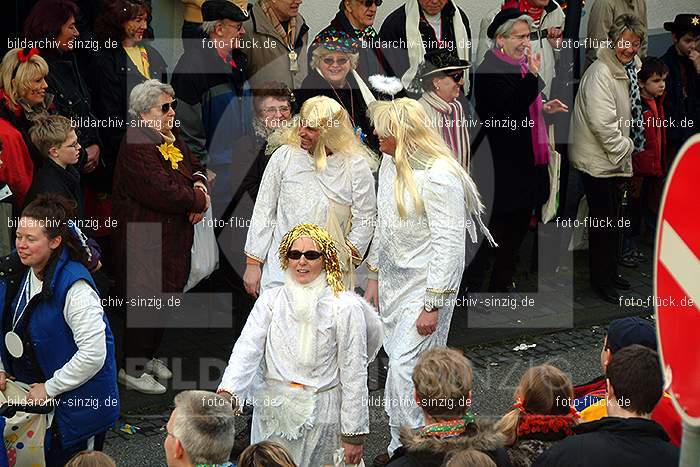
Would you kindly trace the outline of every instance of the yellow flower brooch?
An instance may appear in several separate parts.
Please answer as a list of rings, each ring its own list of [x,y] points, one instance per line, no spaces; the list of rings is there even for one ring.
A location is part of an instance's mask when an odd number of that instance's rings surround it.
[[[183,160],[184,156],[182,154],[180,150],[171,143],[164,143],[157,147],[165,160],[170,162],[173,169],[177,170],[179,162]]]

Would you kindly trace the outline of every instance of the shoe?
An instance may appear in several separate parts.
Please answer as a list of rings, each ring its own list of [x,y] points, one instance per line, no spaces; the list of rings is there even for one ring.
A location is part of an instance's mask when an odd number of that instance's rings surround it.
[[[638,267],[638,263],[636,259],[630,254],[631,255],[626,255],[618,258],[617,263],[618,261],[618,264],[624,267],[631,268],[636,268]]]
[[[390,459],[389,455],[387,453],[383,453],[376,456],[373,461],[373,466],[376,467],[381,467],[385,466],[389,463]]]
[[[619,305],[620,303],[620,295],[613,287],[608,287],[594,286],[593,288],[600,298],[605,301],[612,304]]]
[[[620,275],[616,275],[618,276],[614,279],[614,285],[616,289],[623,290],[630,290],[631,286],[631,284],[625,279]]]
[[[164,362],[156,358],[153,358],[145,365],[144,372],[152,375],[159,379],[166,380],[171,379],[173,375]]]
[[[162,394],[166,392],[166,388],[164,386],[154,379],[152,375],[144,373],[138,378],[127,374],[124,369],[121,369],[118,374],[118,381],[128,389],[132,389],[145,394]]]

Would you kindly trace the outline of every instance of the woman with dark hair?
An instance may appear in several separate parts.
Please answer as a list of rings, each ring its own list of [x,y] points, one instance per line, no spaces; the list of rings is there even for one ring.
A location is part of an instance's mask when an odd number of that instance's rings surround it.
[[[45,446],[47,466],[62,466],[76,453],[91,447],[100,451],[106,431],[119,417],[119,394],[117,389],[113,336],[94,283],[86,267],[88,256],[86,245],[78,240],[80,233],[72,220],[76,216],[69,201],[59,195],[48,194],[40,196],[25,208],[19,221],[15,243],[21,264],[16,265],[11,256],[0,263],[0,308],[0,328],[4,336],[4,345],[0,345],[0,390],[4,390],[8,377],[30,384],[27,400],[38,404],[53,398],[54,420],[47,432]],[[88,405],[83,401],[98,401]]]
[[[128,97],[134,86],[149,79],[157,79],[162,82],[167,82],[167,65],[159,52],[148,44],[141,44],[147,30],[147,19],[151,11],[149,5],[143,0],[115,0],[106,4],[95,22],[95,35],[102,46],[96,55],[91,70],[90,84],[94,101],[93,108],[97,117],[115,123],[101,127],[100,134],[105,150],[102,158],[106,167],[106,177],[103,183],[107,188],[111,187],[113,171],[120,142],[126,131]],[[118,46],[112,47],[103,46],[108,41]]]

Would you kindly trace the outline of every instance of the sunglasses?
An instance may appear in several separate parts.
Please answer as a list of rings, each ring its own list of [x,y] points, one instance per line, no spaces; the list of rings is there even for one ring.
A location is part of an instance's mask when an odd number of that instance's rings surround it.
[[[290,250],[287,254],[287,259],[298,260],[303,256],[309,261],[313,261],[319,259],[322,255],[322,253],[317,251],[311,250],[306,251],[302,252],[298,250]]]
[[[178,103],[177,99],[174,99],[170,102],[161,105],[161,110],[163,114],[167,113],[171,108],[174,110],[176,109]]]
[[[445,75],[451,78],[456,82],[458,83],[462,80],[464,76],[464,72],[462,71],[458,71],[460,72],[452,73],[448,73]]]
[[[365,7],[370,7],[374,4],[378,5],[376,6],[378,7],[382,5],[383,1],[384,0],[360,0],[360,3],[364,4]]]
[[[327,57],[322,60],[326,65],[331,66],[335,63],[339,65],[344,65],[348,63],[349,59],[346,57],[342,57],[335,59],[331,57]]]

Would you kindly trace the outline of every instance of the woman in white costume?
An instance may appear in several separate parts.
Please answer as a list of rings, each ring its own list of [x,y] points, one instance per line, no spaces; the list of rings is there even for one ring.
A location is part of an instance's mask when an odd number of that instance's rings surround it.
[[[382,323],[375,310],[354,292],[343,291],[339,261],[333,240],[328,232],[313,224],[300,224],[285,235],[279,247],[279,259],[285,274],[284,285],[264,290],[258,299],[234,348],[217,393],[234,398],[239,405],[245,400],[254,404],[251,443],[272,439],[287,448],[299,467],[316,467],[333,463],[333,454],[342,444],[347,464],[358,464],[362,457],[362,444],[369,431],[367,364],[376,356],[382,340]],[[263,381],[260,385],[254,382],[260,368]]]
[[[352,271],[362,260],[372,237],[376,212],[376,200],[372,170],[376,170],[377,162],[374,154],[358,140],[347,113],[339,103],[327,97],[317,96],[305,102],[295,123],[283,136],[287,143],[273,153],[264,173],[252,216],[245,247],[246,265],[244,284],[247,292],[255,297],[262,290],[284,284],[284,278],[275,250],[283,235],[294,226],[301,223],[313,223],[324,227],[335,240],[346,290],[352,290]]]
[[[390,419],[391,442],[388,448],[390,456],[399,445],[399,428],[404,425],[415,429],[424,425],[423,414],[413,401],[412,370],[420,354],[430,348],[446,344],[456,296],[465,264],[466,232],[476,242],[476,223],[492,242],[480,218],[483,208],[477,189],[470,177],[455,159],[437,131],[424,123],[428,118],[420,102],[405,98],[392,101],[376,102],[370,106],[370,114],[384,154],[379,176],[377,202],[378,220],[367,262],[369,270],[375,273],[368,281],[365,297],[378,306],[385,328],[384,347],[389,357],[389,366],[385,390],[385,408]]]

